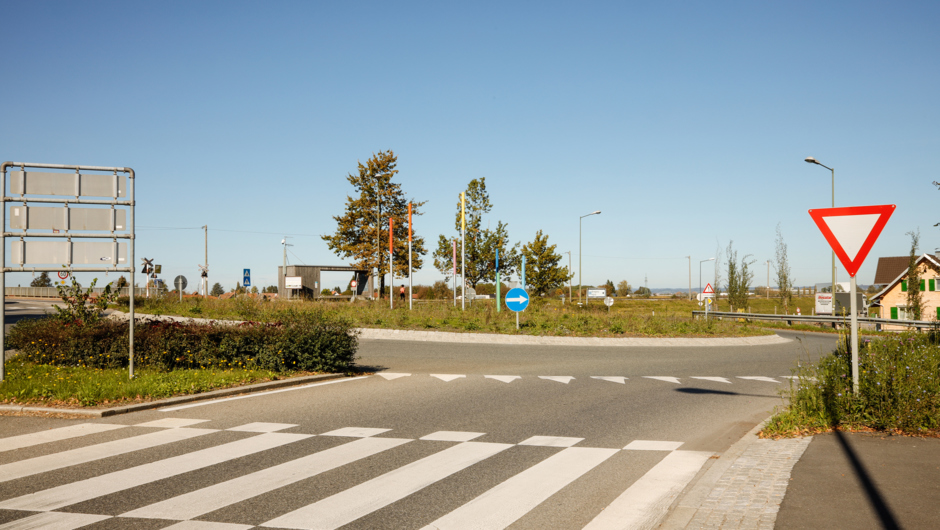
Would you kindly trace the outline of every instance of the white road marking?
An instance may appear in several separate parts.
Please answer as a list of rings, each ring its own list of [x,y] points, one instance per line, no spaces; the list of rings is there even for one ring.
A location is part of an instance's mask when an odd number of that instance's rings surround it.
[[[585,530],[653,529],[661,520],[676,497],[695,476],[712,454],[707,452],[675,451],[669,454],[609,505],[586,526]]]
[[[372,428],[354,427],[347,427],[321,434],[321,436],[332,436],[355,437],[370,437],[390,431],[391,429]]]
[[[333,380],[320,383],[316,383],[268,391],[242,395],[232,397],[206,401],[174,407],[159,409],[160,412],[171,412],[190,408],[216,404],[229,401],[266,396],[279,393],[300,390],[320,386],[349,382],[368,378],[370,376],[362,376],[357,377]]]
[[[81,502],[225,462],[308,438],[310,435],[282,433],[267,433],[233,442],[106,474],[0,502],[0,508],[5,509],[33,511],[50,511]]]
[[[443,380],[441,381],[449,382],[461,378],[465,378],[467,375],[451,374],[430,374],[431,376]]]
[[[249,432],[263,433],[274,432],[298,426],[297,424],[273,423],[257,422],[247,424],[226,429],[230,431]]]
[[[439,431],[420,438],[420,440],[437,441],[442,441],[465,442],[469,441],[484,435],[486,433],[452,431]]]
[[[747,380],[764,381],[764,382],[779,383],[776,379],[771,378],[762,376],[738,376],[738,378]]]
[[[601,380],[618,383],[625,384],[626,377],[606,376],[591,376],[591,378]]]
[[[724,383],[731,384],[731,381],[726,378],[721,377],[701,376],[692,376],[691,378],[695,379],[711,381]]]
[[[128,427],[124,425],[97,423],[85,423],[26,434],[4,438],[0,438],[0,452],[4,452],[37,445],[74,438]]]
[[[42,513],[19,519],[0,525],[0,530],[72,530],[111,518],[111,516],[73,513],[60,513],[53,512],[49,513]]]
[[[669,376],[642,376],[646,378],[679,384],[681,384],[678,378]]]
[[[137,424],[134,426],[141,427],[149,427],[172,428],[187,427],[193,425],[210,421],[210,420],[179,418],[163,418],[163,419]]]
[[[363,438],[345,444],[211,486],[159,502],[122,514],[121,517],[129,517],[176,520],[191,519],[300,481],[412,441],[407,439],[385,438]]]
[[[411,376],[413,374],[407,373],[390,373],[384,372],[386,373],[380,373],[376,374],[387,380],[393,380],[398,378]]]
[[[673,451],[679,448],[685,442],[661,441],[639,440],[635,440],[624,447],[624,450],[636,450],[659,451]]]
[[[485,375],[484,378],[497,380],[506,383],[510,383],[517,379],[521,379],[521,376],[496,375]]]
[[[176,524],[164,528],[161,530],[247,530],[255,527],[253,525],[249,525],[230,523],[225,523],[202,521],[183,521]]]
[[[541,379],[554,381],[562,383],[567,384],[575,378],[570,376],[537,376]]]
[[[424,530],[467,529],[499,529],[507,527],[554,494],[616,453],[616,449],[580,448],[567,448],[543,461],[503,482],[466,504],[431,523]]]
[[[299,529],[335,529],[358,519],[401,499],[472,465],[514,446],[507,444],[465,442],[419,460],[337,494],[264,523],[259,526]]]
[[[563,437],[543,436],[533,436],[519,443],[518,445],[553,447],[570,447],[584,440],[584,438]]]
[[[7,481],[106,458],[213,433],[219,431],[211,429],[201,429],[179,428],[159,431],[133,437],[116,440],[37,457],[10,463],[0,466],[0,482]]]

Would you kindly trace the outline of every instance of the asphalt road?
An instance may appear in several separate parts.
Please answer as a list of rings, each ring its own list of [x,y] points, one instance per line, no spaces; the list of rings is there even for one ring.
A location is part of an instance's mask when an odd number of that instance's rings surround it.
[[[814,360],[834,346],[835,336],[781,333],[795,341],[762,347],[585,348],[446,344],[424,342],[362,341],[359,362],[378,374],[339,382],[90,421],[0,416],[0,528],[22,528],[67,520],[97,528],[166,528],[185,520],[227,523],[224,528],[470,528],[617,528],[630,519],[633,527],[652,527],[678,491],[716,455],[724,451],[782,403],[779,393],[798,360]],[[122,426],[78,436],[54,429],[81,424]]]

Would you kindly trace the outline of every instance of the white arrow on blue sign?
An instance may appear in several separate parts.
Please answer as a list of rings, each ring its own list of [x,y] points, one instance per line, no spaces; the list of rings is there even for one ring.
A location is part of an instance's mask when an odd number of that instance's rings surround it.
[[[250,269],[244,269],[244,273],[243,284],[244,287],[249,287],[251,286],[250,277]]]
[[[507,308],[512,311],[517,312],[525,310],[529,302],[529,296],[527,292],[520,288],[513,288],[506,295],[505,300]]]

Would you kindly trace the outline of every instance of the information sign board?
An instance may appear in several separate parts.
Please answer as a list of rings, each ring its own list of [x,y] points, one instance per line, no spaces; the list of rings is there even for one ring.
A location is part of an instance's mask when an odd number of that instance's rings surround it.
[[[606,289],[587,289],[587,295],[586,295],[588,299],[594,298],[598,299],[602,299],[607,297]]]
[[[286,276],[285,279],[285,289],[302,289],[302,278],[299,276]]]
[[[249,287],[251,286],[250,273],[250,269],[244,269],[243,278],[243,286],[245,287]]]

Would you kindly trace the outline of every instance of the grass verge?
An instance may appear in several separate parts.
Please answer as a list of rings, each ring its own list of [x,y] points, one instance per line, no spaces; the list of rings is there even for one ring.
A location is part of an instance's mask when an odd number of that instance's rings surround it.
[[[218,369],[180,369],[167,372],[150,369],[136,370],[135,379],[129,381],[126,368],[91,368],[38,364],[14,357],[6,362],[6,378],[0,385],[0,403],[7,404],[75,407],[110,406],[155,400],[175,396],[201,393],[207,391],[287,378],[299,375],[310,375],[304,372],[277,372],[261,369],[240,368]]]
[[[828,431],[835,429],[890,432],[902,434],[929,436],[940,436],[940,334],[912,332],[888,337],[877,337],[862,343],[859,349],[859,392],[852,393],[851,353],[844,335],[835,351],[815,363],[801,367],[794,373],[798,377],[784,394],[789,404],[773,416],[760,435],[764,437],[784,437]]]

